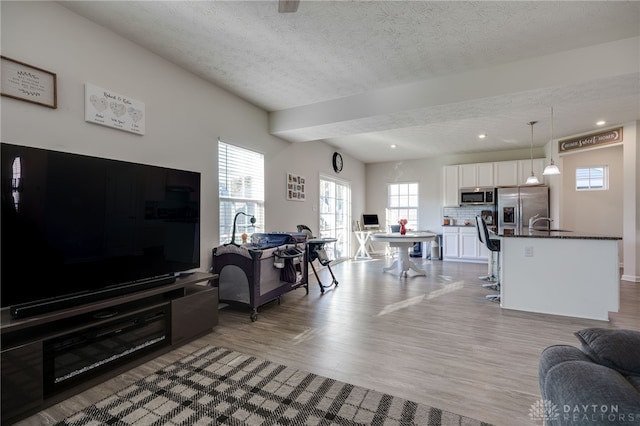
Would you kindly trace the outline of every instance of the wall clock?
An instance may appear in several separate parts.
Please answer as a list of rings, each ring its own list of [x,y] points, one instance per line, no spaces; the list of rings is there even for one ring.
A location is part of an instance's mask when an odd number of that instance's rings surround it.
[[[342,171],[343,167],[343,159],[341,154],[337,152],[335,152],[334,151],[332,160],[333,168],[336,173],[340,173]]]

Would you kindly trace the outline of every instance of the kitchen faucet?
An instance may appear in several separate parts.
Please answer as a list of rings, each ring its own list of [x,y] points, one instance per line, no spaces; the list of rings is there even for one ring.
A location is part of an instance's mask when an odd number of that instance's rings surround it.
[[[553,222],[553,219],[546,217],[538,217],[541,215],[537,214],[529,218],[529,228],[533,228],[534,224],[540,221],[546,220],[550,223]]]

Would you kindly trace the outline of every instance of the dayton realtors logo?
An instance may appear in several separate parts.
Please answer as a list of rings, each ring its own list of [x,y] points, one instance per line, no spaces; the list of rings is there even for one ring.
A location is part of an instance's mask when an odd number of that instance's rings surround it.
[[[628,413],[620,412],[618,405],[594,404],[574,404],[576,405],[565,404],[559,407],[550,400],[540,400],[531,405],[529,412],[529,416],[532,420],[537,421],[541,420],[550,424],[557,420],[569,421],[586,425],[592,422],[599,424],[603,424],[607,423],[616,424],[620,422],[631,422],[640,421],[640,413]]]
[[[537,400],[531,407],[529,411],[529,415],[532,420],[536,420],[551,421],[556,420],[560,418],[560,412],[558,408],[552,401],[548,400]]]

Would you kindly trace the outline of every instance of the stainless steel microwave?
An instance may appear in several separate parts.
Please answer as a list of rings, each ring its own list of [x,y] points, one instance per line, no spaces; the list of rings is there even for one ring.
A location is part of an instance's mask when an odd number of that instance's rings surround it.
[[[478,205],[495,204],[496,199],[495,194],[495,188],[483,187],[477,187],[473,188],[461,188],[459,192],[459,205]]]

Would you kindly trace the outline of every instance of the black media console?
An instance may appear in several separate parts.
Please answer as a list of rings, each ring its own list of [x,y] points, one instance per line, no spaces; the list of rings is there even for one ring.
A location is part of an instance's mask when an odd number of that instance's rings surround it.
[[[217,276],[200,272],[176,279],[175,283],[22,319],[12,318],[7,308],[1,311],[1,349],[0,353],[1,381],[1,419],[3,424],[19,420],[132,368],[209,332],[218,322],[218,288],[208,285]]]

